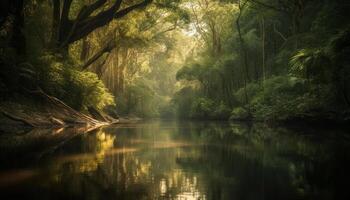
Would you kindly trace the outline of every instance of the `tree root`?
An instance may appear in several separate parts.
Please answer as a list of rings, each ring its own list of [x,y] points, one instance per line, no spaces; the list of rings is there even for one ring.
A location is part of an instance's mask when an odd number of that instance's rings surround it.
[[[34,127],[36,126],[27,120],[23,118],[16,116],[10,114],[5,111],[1,110],[0,110],[1,112],[4,116],[9,118],[9,119],[23,123],[26,125],[28,125],[32,127]]]

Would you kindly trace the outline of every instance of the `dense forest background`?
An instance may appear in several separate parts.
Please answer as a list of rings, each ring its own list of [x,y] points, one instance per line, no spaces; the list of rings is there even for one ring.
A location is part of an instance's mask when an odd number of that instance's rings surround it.
[[[39,88],[46,93],[58,98],[75,109],[85,113],[91,107],[116,115],[125,116],[210,119],[269,120],[318,119],[348,120],[350,101],[350,2],[343,0],[147,0],[114,1],[106,0],[5,0],[0,2],[0,99],[2,108],[11,104],[26,104],[30,106],[41,103],[32,98],[31,93]]]

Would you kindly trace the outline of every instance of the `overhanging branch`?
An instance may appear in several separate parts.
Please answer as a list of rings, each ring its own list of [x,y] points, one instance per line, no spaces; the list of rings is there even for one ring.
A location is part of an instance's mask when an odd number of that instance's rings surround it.
[[[82,8],[78,14],[77,18],[71,21],[68,17],[72,1],[73,0],[64,0],[62,11],[60,18],[60,25],[56,28],[59,28],[59,34],[60,34],[58,39],[59,47],[65,47],[72,43],[85,37],[90,34],[94,30],[107,24],[114,19],[120,18],[126,15],[132,11],[138,9],[143,8],[148,5],[153,1],[151,0],[144,0],[141,2],[119,10],[121,7],[123,0],[116,0],[111,7],[106,10],[100,12],[93,16],[91,16],[95,11],[107,4],[107,0],[97,0],[96,2]]]
[[[246,2],[250,1],[249,2],[257,4],[257,5],[262,6],[269,9],[279,12],[287,13],[288,11],[286,9],[280,8],[276,6],[270,5],[257,0],[246,0],[248,1]]]
[[[101,49],[95,54],[90,58],[88,60],[82,67],[82,70],[84,70],[88,69],[90,65],[94,63],[96,61],[102,56],[106,53],[111,52],[116,46],[116,44],[113,38],[112,40],[108,41],[105,46]]]
[[[138,9],[142,8],[146,6],[152,2],[152,0],[144,0],[144,1],[138,4],[136,4],[132,6],[130,6],[117,12],[114,16],[114,18],[120,18],[124,16],[130,12],[136,9]]]

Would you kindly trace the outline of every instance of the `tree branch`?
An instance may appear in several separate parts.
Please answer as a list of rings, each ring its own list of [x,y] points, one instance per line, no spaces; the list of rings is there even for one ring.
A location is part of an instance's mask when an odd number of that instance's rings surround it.
[[[51,41],[52,45],[56,45],[55,42],[57,42],[58,38],[58,29],[60,22],[60,0],[52,0],[53,6],[53,15],[52,30]]]
[[[71,43],[80,39],[86,36],[92,32],[94,30],[107,24],[114,19],[119,18],[120,18],[126,15],[130,12],[136,9],[142,8],[146,6],[152,2],[152,0],[145,0],[142,2],[118,11],[121,5],[122,1],[123,0],[118,0],[113,4],[114,5],[105,11],[100,12],[100,13],[93,17],[89,17],[80,21],[77,25],[76,29],[77,29],[71,37],[68,43]]]
[[[83,70],[89,69],[87,68],[92,64],[102,56],[106,53],[109,52],[110,52],[116,47],[116,43],[115,43],[114,39],[112,39],[108,41],[105,46],[90,58],[88,60],[82,67],[82,71]]]
[[[161,35],[174,30],[177,28],[177,24],[174,24],[174,26],[172,26],[155,34],[151,37],[153,38],[156,38]]]
[[[99,0],[94,3],[88,6],[84,6],[79,13],[78,16],[81,16],[82,18],[86,18],[90,16],[93,12],[105,4],[107,0]]]
[[[262,6],[269,9],[276,10],[274,11],[286,13],[288,12],[287,10],[282,8],[278,8],[278,7],[267,4],[257,0],[246,0],[252,3],[254,3],[258,5]]]
[[[62,9],[61,16],[60,27],[66,27],[70,21],[69,18],[69,13],[72,1],[73,0],[64,0],[63,6]],[[62,28],[61,30],[63,30]]]
[[[132,6],[130,6],[117,12],[114,16],[114,18],[120,18],[126,15],[133,10],[142,8],[146,6],[152,2],[152,0],[144,0],[143,2],[136,4]]]
[[[274,31],[274,32],[278,34],[284,41],[287,41],[287,39],[281,32],[277,30],[276,25],[276,24],[273,25]]]

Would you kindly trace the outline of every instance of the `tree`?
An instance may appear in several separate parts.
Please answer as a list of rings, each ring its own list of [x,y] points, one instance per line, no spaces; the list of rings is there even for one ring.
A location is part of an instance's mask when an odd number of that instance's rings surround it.
[[[243,3],[239,0],[238,3],[239,12],[238,16],[236,20],[236,24],[238,32],[240,49],[240,53],[243,58],[244,62],[244,65],[241,65],[244,67],[245,75],[244,79],[244,83],[245,99],[247,104],[249,104],[249,101],[246,88],[247,84],[250,80],[249,78],[248,65],[248,58],[247,51],[245,45],[244,39],[243,39],[241,30],[240,21],[243,11],[246,6],[248,2],[249,1],[244,1]],[[248,105],[248,111],[250,114],[250,105]]]
[[[142,8],[150,4],[153,0],[144,0],[144,1],[123,7],[123,0],[117,0],[110,6],[108,7],[109,4],[107,0],[98,0],[91,4],[85,5],[79,10],[77,15],[75,19],[70,19],[69,16],[73,0],[52,0],[53,10],[52,37],[52,44],[54,48],[59,49],[67,50],[69,45],[70,44],[85,37],[98,28],[106,25],[114,19],[118,19],[123,17],[132,11],[136,9]],[[102,9],[107,7],[106,11]]]
[[[15,49],[17,54],[21,55],[25,54],[25,39],[23,31],[24,21],[24,0],[17,0],[15,1],[5,0],[0,2],[0,28],[2,28],[3,24],[8,20],[9,16],[13,16],[12,29],[12,35],[10,45]]]

